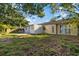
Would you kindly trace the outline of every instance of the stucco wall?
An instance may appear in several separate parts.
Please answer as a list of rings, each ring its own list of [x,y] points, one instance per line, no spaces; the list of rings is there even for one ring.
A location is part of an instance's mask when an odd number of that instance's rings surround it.
[[[56,25],[54,24],[50,25],[45,25],[45,33],[52,34],[56,34]],[[52,28],[53,27],[55,28],[53,29],[54,31],[53,33]]]
[[[25,32],[27,33],[36,34],[43,33],[43,30],[42,25],[39,25],[35,24],[33,25],[29,25],[29,26],[25,28]],[[26,30],[26,28],[27,28],[27,29]]]
[[[24,29],[25,34],[26,33],[30,33],[30,26],[26,27]]]
[[[34,33],[38,34],[39,33],[43,33],[43,30],[42,25],[34,25]]]
[[[57,25],[57,32],[58,30],[57,34],[61,34],[60,31],[60,25]]]
[[[60,32],[60,28],[61,30],[60,25],[57,25],[57,26],[54,24],[51,25],[45,25],[45,33],[52,34],[56,34],[69,35],[78,35],[78,28],[76,24],[67,24],[63,25],[67,27],[65,28],[69,28],[70,25],[70,33],[66,33]],[[52,25],[54,28],[54,32],[52,32]],[[57,29],[57,30],[56,31],[56,29]]]
[[[78,35],[78,28],[76,24],[73,25],[72,23],[71,30],[71,35]]]
[[[36,24],[28,27],[27,28],[26,33],[30,33],[34,34],[45,33],[43,32],[50,34],[58,34],[69,35],[78,35],[78,29],[76,24],[70,24],[66,24],[66,28],[67,27],[70,25],[70,33],[66,33],[66,34],[64,32],[64,34],[60,32],[60,28],[61,30],[60,25],[52,24],[50,25],[37,25]],[[45,27],[45,29],[44,31],[43,26]],[[54,31],[53,33],[52,28],[52,26]],[[32,28],[32,26],[33,26],[33,27]]]
[[[64,25],[68,28],[69,25],[70,27],[70,33],[69,33],[64,34],[66,33],[63,34],[61,31],[60,33],[60,25],[58,25],[58,34],[68,35],[78,35],[78,29],[76,24],[68,24]]]

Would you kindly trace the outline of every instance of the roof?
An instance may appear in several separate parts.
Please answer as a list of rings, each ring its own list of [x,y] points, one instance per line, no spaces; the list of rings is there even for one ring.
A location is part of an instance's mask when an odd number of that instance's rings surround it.
[[[52,24],[56,24],[57,22],[58,21],[54,21],[52,22],[47,22],[39,24],[40,25],[45,25]]]
[[[44,25],[55,24],[67,24],[73,22],[70,20],[60,20],[56,21],[54,20],[49,21],[51,22],[42,23],[38,25]],[[79,23],[79,20],[77,20],[78,21]]]

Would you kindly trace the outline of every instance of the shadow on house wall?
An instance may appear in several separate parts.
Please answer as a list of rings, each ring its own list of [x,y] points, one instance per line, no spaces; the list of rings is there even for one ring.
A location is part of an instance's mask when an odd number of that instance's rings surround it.
[[[33,31],[35,32],[33,33],[37,34],[44,33],[44,30],[42,26],[37,29]]]

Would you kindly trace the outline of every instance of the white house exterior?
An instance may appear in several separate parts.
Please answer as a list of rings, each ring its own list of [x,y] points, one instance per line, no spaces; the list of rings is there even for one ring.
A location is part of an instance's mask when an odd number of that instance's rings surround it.
[[[79,25],[75,23],[74,25],[73,22],[70,20],[62,20],[58,21],[52,21],[45,23],[40,24],[36,24],[30,25],[23,29],[26,29],[24,30],[25,32],[23,33],[35,34],[46,33],[51,34],[55,34],[62,35],[60,34],[65,35],[79,35]]]
[[[30,25],[25,28],[24,27],[25,33],[34,34],[43,33],[43,30],[42,25],[32,24],[34,25]]]

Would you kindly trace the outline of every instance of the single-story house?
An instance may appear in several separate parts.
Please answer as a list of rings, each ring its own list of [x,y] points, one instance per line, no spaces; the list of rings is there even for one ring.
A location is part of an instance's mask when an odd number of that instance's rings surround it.
[[[79,35],[79,25],[77,23],[79,22],[75,23],[74,23],[70,20],[57,20],[59,21],[52,20],[52,21],[40,24],[36,24],[30,25],[25,28],[25,33],[35,34],[44,33],[53,34],[57,34],[70,35]]]
[[[30,25],[29,25],[25,28],[24,29],[25,33],[32,34],[38,34],[43,33],[43,30],[42,25],[34,24]]]

